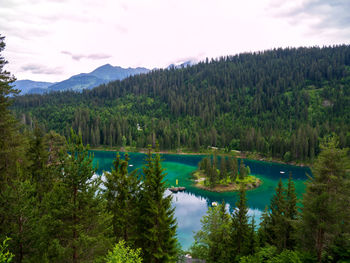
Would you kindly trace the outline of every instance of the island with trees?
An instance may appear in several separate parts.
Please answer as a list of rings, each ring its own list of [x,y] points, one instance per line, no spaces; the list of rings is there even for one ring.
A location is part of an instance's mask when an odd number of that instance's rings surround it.
[[[216,154],[211,157],[204,158],[200,161],[198,165],[198,169],[193,173],[193,178],[195,182],[195,186],[202,189],[211,191],[220,192],[237,191],[241,189],[242,187],[248,190],[256,188],[260,186],[262,182],[260,179],[250,174],[250,170],[249,166],[245,166],[243,159],[239,162],[237,158],[233,157],[220,156],[220,165]]]

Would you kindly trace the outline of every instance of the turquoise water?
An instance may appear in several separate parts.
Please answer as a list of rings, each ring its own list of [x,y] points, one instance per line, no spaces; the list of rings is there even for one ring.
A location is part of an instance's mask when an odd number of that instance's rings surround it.
[[[201,228],[200,220],[212,203],[225,201],[228,210],[232,212],[235,206],[237,199],[237,193],[233,192],[219,193],[210,192],[195,188],[191,184],[190,175],[197,167],[198,163],[205,155],[186,155],[162,154],[163,161],[162,165],[166,170],[166,179],[169,185],[175,185],[176,179],[180,180],[178,185],[186,187],[186,191],[181,193],[173,194],[173,204],[175,207],[175,215],[177,219],[178,227],[177,233],[179,241],[184,249],[189,248],[193,241],[193,233],[197,231]],[[311,174],[309,168],[266,162],[250,160],[245,159],[244,163],[250,167],[252,174],[260,178],[264,182],[259,188],[247,191],[247,196],[249,208],[249,215],[254,217],[256,222],[259,223],[261,214],[273,195],[279,179],[281,178],[285,184],[291,171],[294,180],[298,197],[301,198],[305,188],[304,182],[307,178],[306,174]],[[116,152],[96,151],[91,151],[94,155],[94,164],[98,169],[97,173],[101,174],[105,171],[111,170],[113,160],[116,156]],[[143,167],[145,155],[140,153],[129,153],[130,160],[129,163],[129,171]],[[168,190],[166,194],[171,194]]]

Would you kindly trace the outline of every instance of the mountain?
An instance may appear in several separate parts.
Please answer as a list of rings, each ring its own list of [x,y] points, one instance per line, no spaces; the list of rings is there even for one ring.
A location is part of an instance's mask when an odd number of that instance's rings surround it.
[[[130,76],[147,73],[151,70],[144,68],[140,67],[136,68],[123,68],[118,66],[114,66],[107,64],[97,68],[89,73],[82,73],[73,76],[68,79],[56,83],[44,82],[40,82],[28,80],[19,80],[14,83],[17,89],[21,90],[21,95],[30,94],[42,94],[47,92],[58,91],[71,90],[76,91],[80,91],[84,89],[91,89],[102,84],[107,83],[111,81],[118,80],[122,80]]]
[[[45,93],[45,92],[49,86],[53,85],[55,83],[47,82],[41,82],[29,80],[18,80],[13,83],[13,86],[17,89],[21,91],[20,94],[20,95],[31,94],[41,94]]]
[[[267,157],[274,157],[288,161],[310,161],[319,153],[322,140],[333,133],[339,137],[339,146],[350,147],[350,44],[341,46],[325,47],[276,49],[262,52],[247,53],[204,61],[192,66],[179,69],[161,70],[153,70],[148,74],[142,74],[117,81],[81,93],[71,92],[33,96],[19,96],[14,99],[13,108],[17,116],[26,115],[26,123],[31,118],[41,123],[45,128],[69,136],[70,127],[81,133],[84,141],[94,147],[101,146],[113,146],[120,147],[124,145],[141,148],[158,141],[160,149],[175,150],[181,147],[198,151],[213,147],[244,151],[257,152]]]
[[[141,74],[149,72],[149,70],[145,68],[123,68],[118,66],[114,66],[107,64],[97,68],[89,73],[83,73],[73,76],[66,80],[57,83],[49,87],[49,91],[62,91],[67,90],[80,91],[84,89],[91,89],[102,84],[107,83],[111,81],[117,80],[121,80],[134,75]]]
[[[101,79],[112,81],[113,80],[121,80],[134,75],[148,73],[150,70],[146,68],[139,67],[135,68],[124,68],[117,66],[111,66],[110,64],[106,64],[96,69],[90,73],[89,74]]]
[[[168,69],[176,68],[174,69],[176,69],[189,67],[194,65],[198,63],[197,62],[193,60],[187,60],[189,61],[185,61],[179,62],[174,64],[174,63],[169,65],[167,68]]]

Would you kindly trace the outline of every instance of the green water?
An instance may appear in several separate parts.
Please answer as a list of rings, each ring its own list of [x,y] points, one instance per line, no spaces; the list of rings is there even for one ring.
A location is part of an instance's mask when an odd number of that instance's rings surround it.
[[[201,155],[186,155],[162,154],[163,161],[162,165],[166,170],[166,179],[169,185],[175,185],[176,179],[180,180],[178,185],[186,187],[186,191],[181,193],[173,194],[173,204],[175,207],[175,215],[177,219],[178,227],[177,234],[180,242],[184,249],[188,249],[193,241],[193,233],[199,230],[201,226],[200,220],[212,203],[225,201],[228,210],[232,212],[235,206],[237,199],[237,193],[233,192],[219,193],[210,192],[195,188],[191,184],[190,175],[197,167],[198,162],[205,156]],[[281,178],[285,184],[291,171],[295,183],[297,195],[301,198],[305,188],[304,182],[307,178],[306,173],[311,174],[308,168],[265,162],[250,160],[244,160],[244,163],[250,167],[252,174],[260,178],[264,183],[258,188],[253,190],[247,191],[247,196],[249,208],[249,215],[254,217],[257,223],[259,223],[261,214],[265,207],[269,203],[279,179]],[[101,175],[103,171],[110,171],[116,154],[115,152],[96,151],[91,151],[94,155],[94,164],[98,169],[97,173]],[[129,153],[129,171],[143,167],[145,155],[140,153]],[[166,194],[171,194],[168,190]]]

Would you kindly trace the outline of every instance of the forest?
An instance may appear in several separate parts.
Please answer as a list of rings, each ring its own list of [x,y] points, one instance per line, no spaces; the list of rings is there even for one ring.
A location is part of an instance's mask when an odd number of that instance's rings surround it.
[[[76,133],[82,133],[83,142],[93,147],[132,147],[137,150],[158,141],[161,150],[189,149],[199,151],[212,147],[218,147],[228,151],[235,150],[259,153],[264,156],[277,158],[287,162],[291,161],[310,162],[320,153],[320,141],[332,133],[336,134],[339,138],[340,147],[350,147],[350,46],[346,45],[339,46],[323,47],[275,49],[261,52],[247,53],[204,61],[190,67],[163,69],[154,70],[148,74],[130,77],[122,81],[116,81],[79,93],[70,91],[43,95],[28,95],[15,97],[11,108],[21,122],[31,127],[37,122],[45,132],[53,130],[64,136],[69,136],[71,126]]]
[[[348,69],[345,64],[348,46],[327,49],[317,49],[277,50],[260,54],[250,54],[203,63],[195,67],[177,70],[159,71],[103,86],[81,94],[69,92],[39,96],[14,97],[17,91],[10,85],[15,79],[3,68],[8,62],[0,55],[0,262],[73,262],[140,263],[183,262],[184,251],[179,247],[176,235],[176,222],[170,196],[165,195],[164,171],[159,153],[154,155],[150,146],[142,171],[128,172],[129,155],[122,159],[117,155],[111,172],[105,174],[105,178],[96,176],[87,144],[92,137],[86,138],[84,133],[90,122],[80,127],[82,120],[99,121],[93,131],[115,110],[117,114],[114,119],[116,126],[120,125],[121,133],[110,134],[107,145],[121,136],[121,144],[132,143],[135,138],[131,130],[139,133],[139,142],[155,144],[155,148],[165,147],[166,139],[180,138],[168,144],[191,146],[186,144],[189,134],[216,139],[208,144],[219,146],[228,135],[227,131],[236,124],[219,126],[215,132],[213,126],[197,130],[185,125],[215,125],[218,120],[232,117],[238,109],[237,124],[242,129],[233,148],[249,146],[243,143],[243,128],[255,122],[262,125],[258,138],[265,140],[266,132],[274,133],[270,139],[280,131],[280,140],[288,140],[288,125],[276,117],[278,108],[262,111],[261,117],[276,116],[268,122],[271,127],[262,124],[260,118],[248,117],[248,106],[232,109],[219,108],[223,90],[214,89],[211,82],[210,71],[206,72],[208,96],[201,99],[218,108],[213,111],[204,111],[188,113],[190,102],[178,103],[185,98],[184,87],[173,85],[172,89],[179,89],[172,100],[178,100],[173,109],[163,106],[168,95],[149,83],[152,76],[163,76],[161,83],[168,83],[170,87],[174,80],[181,82],[175,75],[218,65],[230,65],[230,61],[241,60],[243,65],[251,63],[251,68],[265,56],[279,55],[295,63],[300,60],[288,56],[289,52],[299,54],[311,52],[320,56],[326,53],[337,61],[329,72],[334,78],[334,85],[324,84],[322,75],[315,74],[314,85],[320,80],[321,90],[313,94],[322,101],[322,94],[331,87],[345,91],[340,98],[337,92],[328,94],[327,102],[323,101],[316,118],[296,116],[291,113],[300,110],[290,108],[289,133],[297,127],[298,132],[294,134],[296,142],[311,139],[303,133],[303,126],[311,130],[316,144],[307,144],[308,150],[296,148],[296,153],[304,152],[303,158],[314,158],[311,174],[302,200],[297,200],[293,181],[291,176],[286,186],[280,181],[259,225],[249,218],[244,186],[240,191],[236,207],[230,215],[225,208],[225,204],[210,208],[201,221],[202,229],[195,234],[195,242],[187,253],[206,262],[276,263],[323,262],[348,262],[350,255],[350,156],[347,142],[348,108],[346,91]],[[177,128],[174,138],[159,134],[159,123]],[[144,96],[136,84],[142,79],[155,90]],[[100,143],[105,140],[104,125],[98,134]],[[0,36],[0,54],[5,48],[4,37]],[[60,112],[71,114],[72,119],[64,121]],[[250,88],[246,85],[241,91],[247,95]],[[304,87],[298,87],[302,90],[298,94],[308,94]],[[267,154],[277,154],[292,148],[276,151]],[[289,83],[299,83],[295,75]],[[133,94],[129,90],[139,90],[139,95]],[[106,115],[98,116],[99,110],[105,111]],[[24,124],[16,119],[22,114]],[[49,118],[54,111],[58,119]],[[291,158],[302,157],[291,152]],[[193,133],[183,134],[182,128]],[[280,112],[281,118],[286,116],[287,112]],[[308,155],[312,146],[314,156]],[[151,118],[141,112],[155,115]],[[164,112],[168,112],[168,117],[162,117]],[[294,105],[297,99],[288,101]],[[248,83],[253,80],[241,79]],[[216,98],[218,103],[209,100]],[[105,127],[111,133],[113,129]],[[197,147],[206,147],[199,143]],[[131,118],[136,125],[131,125]],[[274,101],[272,94],[269,100]],[[132,86],[125,85],[134,82]]]

